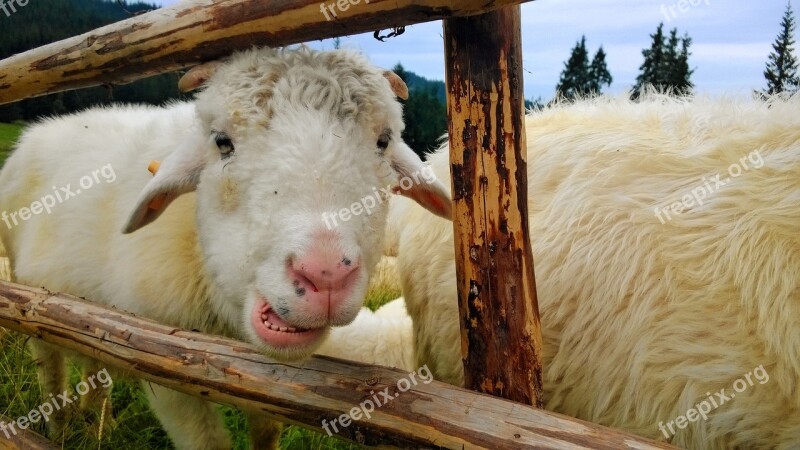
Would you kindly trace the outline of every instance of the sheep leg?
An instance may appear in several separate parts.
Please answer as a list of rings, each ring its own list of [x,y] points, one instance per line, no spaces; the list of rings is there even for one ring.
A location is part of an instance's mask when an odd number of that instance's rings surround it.
[[[204,400],[163,387],[154,383],[143,381],[142,385],[150,405],[175,446],[179,450],[211,450],[230,449],[232,445],[220,415],[213,404]]]
[[[103,411],[105,411],[103,426],[104,430],[110,430],[115,426],[115,421],[112,415],[113,408],[111,402],[111,384],[107,387],[103,387],[100,381],[96,379],[97,375],[103,368],[98,361],[91,359],[85,359],[81,361],[82,363],[82,374],[81,378],[83,383],[90,388],[86,394],[81,397],[79,407],[84,416],[93,416],[94,421],[99,425],[103,416]]]
[[[50,415],[47,424],[49,434],[52,440],[59,440],[66,424],[69,405],[59,400],[60,396],[66,392],[66,366],[64,354],[57,347],[37,339],[31,339],[30,344],[31,353],[37,368],[37,374],[44,400],[51,402],[58,402],[61,406]]]
[[[279,444],[283,424],[279,423],[260,413],[252,413],[248,412],[247,417],[249,426],[250,446],[251,450],[278,450]]]

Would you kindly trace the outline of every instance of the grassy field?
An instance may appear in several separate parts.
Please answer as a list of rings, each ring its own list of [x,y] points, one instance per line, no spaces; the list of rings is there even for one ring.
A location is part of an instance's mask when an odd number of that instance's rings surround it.
[[[22,125],[0,123],[0,166],[1,168],[12,146],[17,139],[22,130]]]
[[[81,413],[77,409],[71,410],[63,440],[65,449],[97,449],[130,450],[171,449],[172,445],[155,417],[149,409],[144,395],[138,382],[115,378],[111,397],[112,413],[104,418],[107,422],[100,433],[100,418],[98,413]],[[14,333],[5,333],[0,328],[0,414],[13,419],[26,415],[41,404],[43,400],[36,377],[35,364],[28,351],[26,344],[28,337]],[[291,425],[285,429],[281,438],[281,448],[289,450],[316,450],[320,449],[355,450],[361,447]],[[248,449],[248,442],[246,420],[242,412],[226,407],[220,407],[237,449]],[[0,168],[22,129],[22,125],[0,124]],[[399,291],[389,291],[381,287],[370,291],[367,304],[373,308],[401,295]],[[78,368],[73,365],[70,371],[69,386],[76,386],[80,381]],[[30,428],[45,435],[45,424],[41,421]],[[6,438],[0,433],[0,440]]]
[[[116,378],[114,382],[111,395],[112,414],[106,414],[106,422],[101,435],[99,412],[82,413],[76,407],[71,409],[63,439],[64,449],[91,449],[130,450],[172,449],[172,445],[156,418],[149,409],[140,384],[132,380]],[[0,414],[13,419],[26,415],[40,405],[43,400],[36,377],[36,367],[25,345],[29,337],[9,332],[0,338]],[[359,446],[294,426],[285,427],[281,440],[281,449],[300,450],[334,449],[339,450],[357,450]],[[234,449],[244,450],[249,448],[246,420],[242,412],[222,405],[220,409],[234,441]],[[69,386],[75,386],[80,382],[78,366],[71,365]],[[41,421],[30,428],[46,435],[44,423]],[[0,432],[0,441],[6,438]]]

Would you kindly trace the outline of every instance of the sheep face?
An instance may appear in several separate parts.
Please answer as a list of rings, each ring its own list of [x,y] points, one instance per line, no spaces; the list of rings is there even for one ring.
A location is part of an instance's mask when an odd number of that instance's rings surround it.
[[[404,178],[401,191],[440,215],[449,216],[449,197],[430,171],[400,139],[403,128],[400,104],[394,98],[406,86],[397,78],[369,65],[362,57],[348,52],[317,53],[306,49],[277,51],[262,49],[237,54],[227,61],[193,68],[181,81],[183,89],[206,86],[196,99],[197,124],[185,146],[168,157],[140,197],[139,203],[125,231],[130,232],[154,220],[168,203],[183,192],[197,190],[197,227],[207,275],[211,279],[220,316],[268,355],[284,360],[308,357],[320,345],[330,327],[351,323],[361,308],[370,274],[381,256],[388,192]]]

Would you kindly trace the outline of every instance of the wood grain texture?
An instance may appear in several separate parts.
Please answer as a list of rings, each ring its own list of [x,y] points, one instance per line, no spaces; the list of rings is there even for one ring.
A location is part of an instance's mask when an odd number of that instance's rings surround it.
[[[28,429],[20,429],[16,424],[14,427],[15,434],[6,426],[5,432],[0,428],[0,450],[54,450],[59,448],[50,441],[38,434]],[[8,424],[16,420],[0,414],[0,424]]]
[[[466,387],[539,407],[542,403],[541,333],[528,226],[526,155],[523,100],[520,22],[520,6],[513,6],[478,16],[445,20],[445,34],[451,170],[453,177],[455,247]]]
[[[410,378],[408,374],[398,370],[318,357],[303,362],[283,363],[264,357],[249,345],[226,338],[183,331],[69,296],[0,281],[0,326],[38,337],[46,341],[97,359],[108,366],[210,401],[264,412],[280,420],[319,430],[323,419],[330,421],[384,390],[394,399],[374,411],[369,419],[361,418],[337,436],[367,445],[409,448],[476,448],[509,449],[533,448],[650,449],[671,447],[585,422],[434,381],[428,384],[420,382],[403,393],[398,389],[398,380]]]
[[[457,16],[471,15],[530,0],[375,0],[349,5],[346,12],[336,8],[337,18],[328,13],[328,18],[321,12],[321,0],[250,1],[236,0],[203,0],[192,2],[184,2],[106,26],[84,34],[47,45],[0,61],[0,104],[60,91],[104,84],[123,83],[226,56],[235,50],[248,48],[255,45],[278,46],[383,29]]]

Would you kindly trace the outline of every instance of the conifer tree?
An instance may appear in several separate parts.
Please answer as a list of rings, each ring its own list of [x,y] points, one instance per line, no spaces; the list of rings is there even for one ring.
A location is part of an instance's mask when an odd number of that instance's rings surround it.
[[[776,40],[772,45],[774,51],[770,53],[766,68],[764,75],[767,80],[767,89],[765,93],[771,95],[787,91],[791,92],[798,89],[799,82],[797,74],[798,70],[798,65],[797,60],[794,54],[794,42],[795,20],[790,3],[788,3],[781,24],[781,30]]]
[[[590,77],[590,91],[600,94],[603,85],[610,86],[613,80],[613,79],[607,67],[606,60],[606,54],[601,46],[598,50],[593,59],[589,69]]]
[[[589,66],[588,53],[586,49],[586,40],[584,35],[581,39],[574,47],[562,73],[558,84],[556,88],[558,94],[566,98],[573,98],[587,94],[590,79],[589,74]]]
[[[652,86],[660,91],[683,95],[691,93],[693,86],[691,76],[694,72],[689,65],[690,47],[693,40],[687,35],[679,39],[677,29],[670,30],[668,39],[664,34],[663,23],[658,26],[655,34],[650,35],[652,40],[651,47],[642,51],[644,61],[640,68],[640,73],[633,88],[633,97],[638,98],[645,86]]]
[[[606,65],[606,54],[602,48],[598,50],[590,65],[588,51],[586,47],[586,39],[583,35],[581,39],[574,47],[562,73],[558,85],[556,86],[557,96],[569,99],[585,96],[589,94],[600,94],[603,85],[611,85],[612,77]]]

